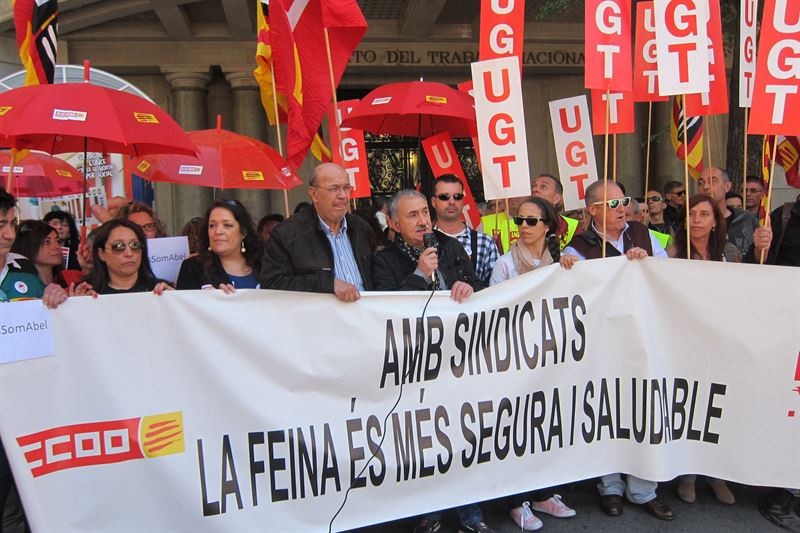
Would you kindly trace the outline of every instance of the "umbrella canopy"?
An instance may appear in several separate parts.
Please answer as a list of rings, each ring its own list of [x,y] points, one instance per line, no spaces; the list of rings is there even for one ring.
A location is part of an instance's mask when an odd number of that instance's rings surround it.
[[[9,150],[1,150],[0,155],[0,168],[4,177],[11,175],[11,188],[9,192],[19,197],[48,198],[82,193],[83,188],[83,178],[80,172],[62,159],[45,154],[32,152],[13,164],[13,169],[10,164],[11,156]]]
[[[159,181],[226,189],[287,189],[300,185],[302,181],[279,154],[268,145],[255,139],[223,129],[218,125],[217,129],[200,130],[189,132],[188,136],[197,148],[197,157],[178,155],[156,154],[135,159],[126,165],[126,169],[150,181]]]
[[[138,96],[88,83],[64,83],[20,87],[0,94],[0,140],[17,148],[41,150],[51,154],[88,151],[140,155],[152,153],[170,153],[195,154],[195,149],[187,135],[169,115],[154,104]]]
[[[377,134],[387,134],[426,138],[442,132],[449,132],[452,137],[469,137],[475,122],[475,115],[472,96],[438,82],[415,81],[383,85],[370,92],[351,112],[341,125]]]

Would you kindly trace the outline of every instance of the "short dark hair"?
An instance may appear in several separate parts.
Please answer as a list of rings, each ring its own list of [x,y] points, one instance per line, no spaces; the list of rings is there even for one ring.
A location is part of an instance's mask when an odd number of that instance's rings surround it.
[[[758,176],[752,175],[748,175],[746,178],[746,183],[754,183],[760,185],[763,191],[763,180]]]
[[[456,175],[452,174],[443,174],[435,180],[434,185],[434,190],[436,183],[446,183],[457,184],[462,185],[462,189],[463,187],[463,183]]]
[[[266,215],[260,219],[257,225],[257,233],[260,235],[264,227],[268,222],[278,222],[278,223],[282,222],[286,219],[283,215],[276,213]]]
[[[741,201],[743,201],[743,200],[742,196],[738,193],[733,191],[730,191],[726,193],[725,198],[726,200],[732,198],[737,198]]]
[[[15,197],[9,193],[5,191],[4,187],[0,187],[0,213],[5,214],[8,210],[13,209],[17,206],[17,201]]]
[[[681,182],[675,181],[668,181],[664,186],[664,194],[672,194],[673,191],[683,185]]]
[[[69,237],[66,244],[71,250],[76,251],[80,243],[80,234],[78,230],[76,221],[73,215],[67,211],[57,210],[47,212],[43,218],[44,223],[48,223],[52,220],[59,220],[62,224],[66,224],[69,229]]]
[[[549,178],[554,182],[557,194],[563,195],[563,186],[559,178],[551,174],[547,173],[539,173],[534,180],[539,177],[545,177]]]

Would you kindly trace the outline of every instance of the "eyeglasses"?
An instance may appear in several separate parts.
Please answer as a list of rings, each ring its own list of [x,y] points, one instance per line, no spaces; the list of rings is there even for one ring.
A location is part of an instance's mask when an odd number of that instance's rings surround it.
[[[109,244],[109,247],[112,252],[116,254],[123,254],[127,246],[132,251],[136,253],[141,251],[143,246],[141,242],[137,240],[134,240],[127,243],[123,241],[115,241]]]
[[[763,191],[763,189],[759,188],[747,188],[745,189],[748,194],[753,194],[762,193]]]
[[[315,188],[324,190],[333,195],[337,196],[341,193],[348,195],[350,194],[353,188],[351,185],[346,185],[342,186],[318,187],[315,186]]]
[[[661,202],[665,199],[663,197],[659,196],[650,196],[652,197],[647,197],[647,201],[650,202]]]
[[[446,193],[445,193],[435,195],[441,201],[445,202],[450,200],[451,196],[456,201],[460,201],[464,199],[465,195],[464,193],[456,193],[452,194]]]
[[[595,202],[591,205],[598,205],[606,203],[610,209],[616,209],[620,204],[624,207],[627,207],[631,201],[631,197],[624,197],[620,199],[610,199],[605,202],[601,201]]]
[[[150,232],[155,231],[157,227],[156,223],[153,222],[139,225],[140,228],[144,231]]]
[[[672,194],[679,196],[684,196],[686,192],[685,190],[680,190],[682,191],[674,191]]]
[[[534,227],[540,222],[546,223],[549,221],[543,218],[537,217],[524,217],[518,216],[513,218],[514,223],[518,226],[522,226],[524,223],[530,227]]]

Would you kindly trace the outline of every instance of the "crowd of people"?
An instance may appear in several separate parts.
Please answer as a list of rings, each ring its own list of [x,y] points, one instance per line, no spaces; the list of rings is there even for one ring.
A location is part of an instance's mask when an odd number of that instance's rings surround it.
[[[650,190],[639,200],[627,196],[622,184],[597,182],[585,189],[585,210],[564,213],[560,180],[551,174],[540,174],[531,181],[531,195],[490,206],[479,229],[468,228],[463,219],[465,192],[461,180],[449,174],[436,179],[430,200],[416,190],[403,190],[374,208],[351,210],[351,187],[347,172],[337,164],[327,163],[317,166],[309,182],[310,203],[300,205],[293,216],[267,215],[257,223],[238,200],[219,200],[210,205],[204,215],[188,221],[181,232],[188,237],[191,256],[183,262],[175,285],[155,277],[147,259],[147,240],[166,236],[165,226],[151,208],[138,202],[114,201],[94,214],[103,223],[82,242],[73,218],[65,212],[50,212],[42,220],[17,221],[16,199],[0,188],[0,302],[39,297],[52,308],[73,297],[142,292],[208,289],[226,291],[257,288],[334,294],[341,302],[355,302],[364,291],[447,290],[456,304],[486,287],[556,263],[568,270],[578,261],[624,255],[633,261],[647,257],[759,263],[800,267],[800,198],[772,211],[769,225],[759,225],[758,213],[764,191],[758,178],[747,180],[746,203],[731,196],[731,182],[724,169],[706,168],[697,183],[698,193],[690,196],[681,182],[668,182],[663,191]],[[625,499],[660,520],[673,520],[673,510],[657,496],[657,482],[610,472],[597,482],[602,510],[609,516],[620,516]],[[552,488],[509,498],[509,515],[525,531],[535,531],[543,525],[536,512],[567,519],[577,514]],[[775,490],[761,504],[762,513],[777,524],[800,524],[797,488]],[[477,502],[457,509],[461,531],[491,533]],[[13,483],[5,455],[0,448],[0,502],[4,502]],[[441,512],[419,517],[414,533],[435,533],[441,526]],[[736,498],[724,480],[706,479],[720,503],[733,504]],[[678,481],[678,497],[689,504],[695,502],[695,476],[686,475]]]

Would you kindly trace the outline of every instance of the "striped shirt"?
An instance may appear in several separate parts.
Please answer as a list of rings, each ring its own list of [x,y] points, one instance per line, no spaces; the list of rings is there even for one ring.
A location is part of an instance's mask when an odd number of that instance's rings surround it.
[[[347,221],[344,217],[337,235],[333,233],[328,225],[319,217],[318,218],[321,226],[332,248],[334,259],[334,274],[335,278],[354,285],[360,292],[365,290],[362,278],[355,259],[351,243],[347,234]]]

